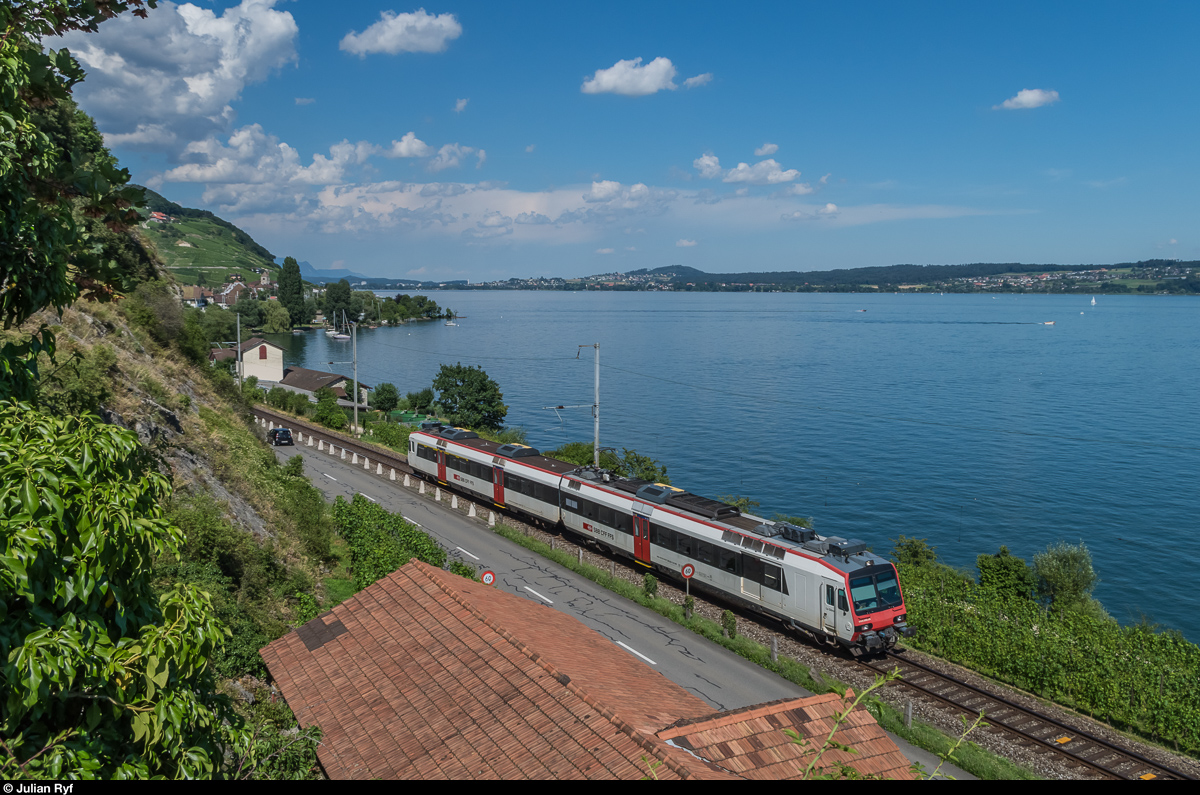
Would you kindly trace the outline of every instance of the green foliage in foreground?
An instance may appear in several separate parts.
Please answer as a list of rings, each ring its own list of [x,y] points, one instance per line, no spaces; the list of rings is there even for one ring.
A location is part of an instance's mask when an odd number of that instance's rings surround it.
[[[189,585],[177,584],[156,597],[151,584],[151,562],[158,556],[179,551],[184,533],[163,518],[162,506],[171,490],[134,434],[91,417],[60,419],[43,416],[27,405],[11,404],[0,410],[0,514],[3,518],[4,554],[0,564],[0,643],[3,753],[0,775],[59,778],[210,777],[217,773],[227,746],[241,741],[228,700],[215,694],[211,658],[228,634],[214,615],[209,595]]]
[[[351,563],[355,588],[360,590],[402,567],[414,557],[440,569],[446,562],[446,553],[433,539],[399,515],[390,513],[357,493],[349,504],[340,495],[334,503],[333,514],[338,534],[348,542],[351,552]]]
[[[593,581],[625,598],[654,610],[666,618],[814,693],[835,691],[844,694],[846,685],[825,679],[817,680],[806,666],[782,654],[773,661],[768,648],[744,636],[726,637],[722,625],[698,615],[685,616],[683,607],[663,598],[647,596],[641,587],[612,576],[605,570],[578,561],[575,556],[561,550],[551,550],[548,545],[501,523],[494,528],[498,534]],[[956,741],[930,725],[915,720],[911,728],[905,726],[903,716],[891,706],[877,700],[868,704],[868,709],[884,727],[919,747],[939,755],[948,753]],[[982,779],[995,780],[1038,779],[1037,775],[968,741],[959,747],[951,760],[962,769]]]

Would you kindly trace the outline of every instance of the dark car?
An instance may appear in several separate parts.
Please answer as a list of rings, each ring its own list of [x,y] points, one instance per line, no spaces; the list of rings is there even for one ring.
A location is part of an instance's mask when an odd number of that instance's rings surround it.
[[[294,441],[290,429],[284,428],[275,428],[268,431],[267,438],[268,443],[275,446],[288,445],[294,445]]]

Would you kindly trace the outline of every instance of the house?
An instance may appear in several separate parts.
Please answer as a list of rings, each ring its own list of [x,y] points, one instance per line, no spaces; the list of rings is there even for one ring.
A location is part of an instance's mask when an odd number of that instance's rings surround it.
[[[771,779],[799,777],[813,751],[791,741],[783,732],[789,728],[819,747],[834,726],[833,715],[844,704],[837,694],[781,700],[722,713],[571,617],[545,606],[414,561],[259,651],[276,684],[303,728],[318,725],[323,735],[316,754],[331,779],[641,779]],[[851,712],[834,738],[858,753],[830,750],[821,759],[822,769],[834,769],[841,761],[866,774],[912,779],[908,761],[864,708]]]
[[[284,376],[283,349],[278,345],[262,338],[254,337],[241,343],[242,372],[239,374],[244,378],[255,376],[261,382],[281,382]]]
[[[338,374],[317,371],[299,367],[289,367],[284,372],[279,384],[297,391],[315,392],[319,389],[327,387],[331,389],[339,399],[350,401],[349,394],[346,390],[352,379]],[[359,405],[366,403],[369,386],[361,385]]]
[[[182,286],[180,294],[182,302],[186,305],[198,308],[203,308],[214,299],[212,291],[196,285]]]

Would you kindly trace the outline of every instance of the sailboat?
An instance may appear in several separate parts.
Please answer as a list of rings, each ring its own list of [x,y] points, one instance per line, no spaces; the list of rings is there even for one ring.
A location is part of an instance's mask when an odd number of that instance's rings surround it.
[[[345,320],[345,314],[343,310],[343,331],[339,333],[335,333],[333,336],[333,339],[338,340],[350,340],[351,336],[345,333],[344,329],[348,325]]]
[[[1094,296],[1093,296],[1091,300],[1091,306],[1096,306],[1096,300]]]

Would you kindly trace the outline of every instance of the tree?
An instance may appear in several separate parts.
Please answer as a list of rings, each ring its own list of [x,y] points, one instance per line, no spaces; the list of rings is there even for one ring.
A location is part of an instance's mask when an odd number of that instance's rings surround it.
[[[1006,546],[1001,546],[999,552],[994,555],[981,554],[977,558],[977,564],[980,574],[980,583],[981,587],[1029,599],[1036,585],[1037,578],[1026,562],[1021,558],[1011,555]]]
[[[936,547],[929,544],[926,539],[909,538],[901,534],[898,539],[894,540],[893,560],[902,565],[913,566],[925,566],[937,563]]]
[[[325,295],[325,307],[324,312],[326,320],[335,325],[342,324],[343,312],[348,320],[356,320],[358,316],[353,313],[351,301],[351,289],[347,280],[341,279],[336,283],[328,286]]]
[[[432,385],[438,394],[438,401],[443,408],[447,418],[455,425],[494,431],[501,428],[508,409],[502,402],[503,396],[497,383],[488,377],[481,368],[457,364],[453,366],[443,364]]]
[[[265,317],[264,330],[268,333],[288,333],[291,329],[291,317],[287,309],[281,305],[279,301],[267,301],[264,313]]]
[[[178,585],[158,599],[153,596],[151,563],[160,556],[180,554],[184,533],[162,517],[172,489],[134,433],[105,423],[93,415],[52,419],[28,405],[11,403],[0,409],[0,516],[5,517],[4,552],[0,568],[0,601],[6,612],[0,630],[0,699],[6,706],[0,719],[0,775],[11,779],[20,765],[28,777],[61,778],[68,774],[89,778],[212,777],[224,762],[224,746],[244,743],[239,721],[224,697],[215,694],[210,658],[228,634],[214,617],[208,595],[189,586]]]
[[[1071,609],[1087,605],[1091,600],[1091,592],[1100,581],[1093,568],[1090,552],[1082,541],[1077,545],[1071,545],[1061,542],[1047,547],[1045,551],[1034,555],[1034,570],[1037,580],[1037,595],[1050,606]]]
[[[279,302],[289,312],[291,325],[298,325],[304,320],[305,310],[302,280],[298,264],[294,257],[285,257],[278,282],[278,294]]]
[[[407,393],[405,397],[410,409],[414,412],[423,414],[429,413],[435,398],[433,390],[429,388]]]
[[[371,402],[373,408],[386,413],[395,409],[399,402],[399,394],[397,388],[393,384],[384,382],[378,385],[374,391]]]

